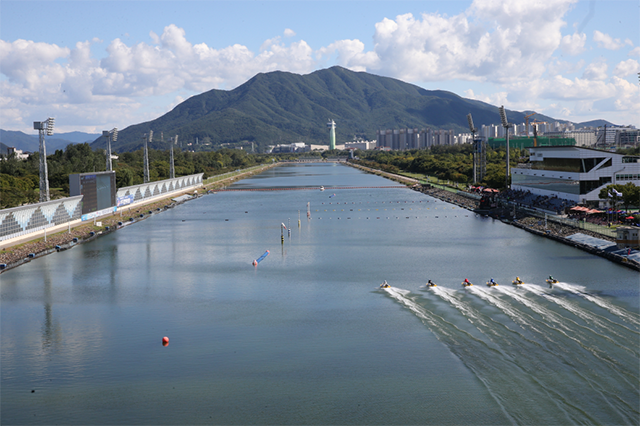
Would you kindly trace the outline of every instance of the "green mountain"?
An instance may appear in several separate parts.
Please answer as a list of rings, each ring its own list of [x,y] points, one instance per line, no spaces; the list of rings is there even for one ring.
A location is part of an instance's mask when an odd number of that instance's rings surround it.
[[[337,66],[304,75],[278,71],[258,74],[242,85],[230,91],[213,90],[191,97],[166,114],[154,120],[130,126],[119,131],[118,138],[112,145],[114,152],[135,151],[144,145],[143,136],[153,130],[153,141],[150,146],[156,149],[168,149],[170,137],[177,135],[179,144],[183,149],[210,150],[222,146],[254,145],[261,151],[269,144],[301,142],[328,145],[329,134],[326,125],[329,118],[336,122],[336,139],[338,143],[353,140],[354,136],[375,140],[377,129],[412,128],[452,129],[456,132],[468,132],[466,115],[471,112],[476,126],[500,123],[498,108],[483,102],[463,98],[453,93],[439,90],[431,91],[395,79],[362,72],[355,72]],[[524,112],[507,111],[509,122],[524,123]],[[107,140],[101,136],[91,144],[94,149],[105,149]],[[553,118],[537,115],[536,119],[554,121]]]

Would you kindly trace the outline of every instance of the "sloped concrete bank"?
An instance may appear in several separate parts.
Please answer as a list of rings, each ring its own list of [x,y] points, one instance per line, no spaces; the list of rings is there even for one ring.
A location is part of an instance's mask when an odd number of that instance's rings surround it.
[[[606,250],[570,239],[571,235],[582,234],[595,238],[608,241],[613,245],[615,241],[614,239],[589,231],[557,223],[549,223],[546,229],[536,229],[537,224],[541,219],[531,216],[524,216],[514,221],[503,220],[503,222],[517,227],[533,234],[566,244],[617,263],[635,270],[640,271],[640,262],[628,256],[614,253],[610,250]],[[428,188],[426,189],[416,189],[421,192],[431,196],[456,205],[479,214],[487,215],[483,212],[478,212],[477,207],[478,203],[474,200],[457,194],[435,188]],[[637,250],[631,252],[637,255]]]

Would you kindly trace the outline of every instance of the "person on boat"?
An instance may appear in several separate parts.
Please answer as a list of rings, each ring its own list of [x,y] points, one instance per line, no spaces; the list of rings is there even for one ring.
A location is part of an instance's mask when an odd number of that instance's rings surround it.
[[[386,280],[384,280],[384,281],[381,285],[382,289],[383,288],[389,287],[389,286]]]
[[[466,277],[463,283],[464,286],[468,286],[472,285]]]
[[[428,281],[427,285],[430,286],[437,286],[431,281],[433,280],[428,280]]]
[[[549,276],[549,281],[553,282],[558,281],[556,280],[551,276]]]
[[[495,285],[496,284],[493,278],[491,278],[489,283],[492,285]]]
[[[522,280],[518,277],[516,277],[516,282],[522,282]]]

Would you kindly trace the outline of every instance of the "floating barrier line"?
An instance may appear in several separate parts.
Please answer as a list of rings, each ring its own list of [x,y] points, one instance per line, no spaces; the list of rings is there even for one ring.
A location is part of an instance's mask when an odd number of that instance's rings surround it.
[[[273,191],[296,190],[312,190],[319,191],[318,187],[291,187],[287,188],[248,188],[226,189],[220,189],[214,192],[244,191]],[[407,189],[407,186],[401,186],[396,185],[392,186],[372,186],[352,187],[348,186],[342,187],[325,187],[325,189],[337,190],[356,189],[388,188],[401,189]]]

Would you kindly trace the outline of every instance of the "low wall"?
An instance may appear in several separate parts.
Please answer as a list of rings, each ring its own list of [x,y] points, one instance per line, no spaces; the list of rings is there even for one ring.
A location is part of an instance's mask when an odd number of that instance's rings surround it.
[[[201,186],[203,183],[203,173],[197,174],[143,184],[126,187],[121,188],[117,190],[116,199],[116,207],[119,209],[130,205],[149,200],[162,196],[170,195],[172,193],[185,190],[191,187]]]
[[[82,206],[81,202],[83,195],[75,196],[41,203],[0,210],[0,241],[11,239],[75,221],[80,219],[82,214]]]

